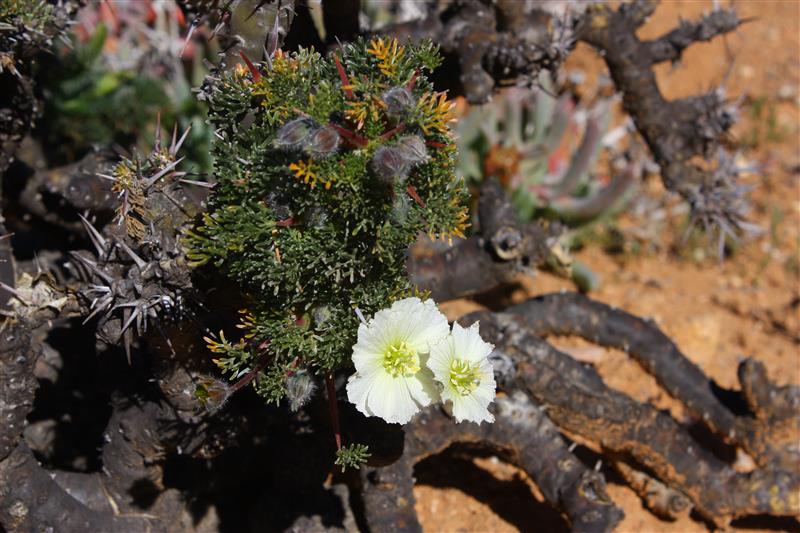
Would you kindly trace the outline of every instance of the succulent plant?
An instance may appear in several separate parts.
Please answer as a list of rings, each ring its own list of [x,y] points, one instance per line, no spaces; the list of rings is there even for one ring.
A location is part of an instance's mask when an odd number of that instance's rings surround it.
[[[200,210],[201,195],[186,189],[195,183],[182,178],[186,174],[175,169],[182,159],[176,156],[188,133],[188,129],[179,139],[175,134],[169,147],[161,146],[158,133],[153,150],[148,155],[122,159],[110,175],[99,176],[112,182],[111,189],[117,196],[116,218],[101,233],[85,218],[81,217],[96,253],[84,250],[71,253],[72,261],[69,265],[81,282],[76,294],[90,311],[85,321],[97,318],[98,338],[110,345],[122,343],[130,361],[130,350],[135,332],[141,334],[151,327],[160,327],[160,320],[177,320],[185,316],[187,295],[193,288],[184,255],[181,232],[186,229]]]
[[[438,52],[431,44],[401,45],[395,40],[376,39],[348,44],[327,58],[305,48],[290,55],[278,51],[263,65],[246,64],[208,80],[204,93],[215,132],[212,149],[216,182],[201,223],[187,233],[188,257],[194,266],[218,270],[242,288],[242,339],[233,342],[222,335],[206,339],[221,370],[232,379],[258,374],[253,381],[259,394],[276,403],[289,392],[295,406],[313,386],[297,380],[310,374],[329,376],[334,370],[349,365],[361,315],[366,317],[412,291],[403,264],[407,249],[421,231],[438,236],[461,235],[467,217],[463,202],[466,189],[455,173],[455,147],[447,131],[451,107],[444,94],[435,93],[425,75],[439,64]]]
[[[544,81],[544,87],[533,91],[517,88],[508,90],[489,104],[472,107],[458,123],[459,151],[459,170],[471,184],[477,185],[488,175],[496,176],[508,190],[521,218],[527,220],[537,215],[555,217],[571,224],[581,224],[597,218],[619,203],[633,182],[629,173],[614,175],[606,184],[602,178],[593,175],[593,167],[603,146],[610,119],[610,102],[603,100],[589,108],[575,106],[568,94],[557,98],[550,94]]]
[[[208,145],[211,133],[204,123],[204,108],[192,92],[192,86],[200,84],[207,72],[202,60],[213,52],[216,43],[207,43],[199,31],[190,40],[181,9],[172,1],[155,3],[145,0],[139,2],[105,2],[91,3],[81,10],[73,32],[62,36],[67,45],[57,47],[54,54],[39,59],[38,79],[44,95],[42,127],[36,132],[44,144],[50,161],[59,164],[77,160],[95,146],[135,146],[142,151],[148,151],[153,139],[152,133],[157,114],[167,123],[178,123],[180,128],[193,127],[183,153],[196,169],[204,172],[210,168]]]

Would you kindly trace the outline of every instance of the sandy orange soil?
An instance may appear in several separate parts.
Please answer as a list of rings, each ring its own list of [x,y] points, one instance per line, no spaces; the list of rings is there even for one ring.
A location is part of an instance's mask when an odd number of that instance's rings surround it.
[[[660,87],[670,99],[690,95],[724,84],[729,99],[742,98],[742,117],[732,132],[732,142],[742,145],[742,157],[759,163],[761,170],[745,179],[752,185],[752,218],[765,232],[741,245],[722,263],[701,238],[680,245],[686,213],[667,217],[655,230],[652,241],[634,252],[608,254],[600,238],[575,254],[603,279],[593,297],[644,317],[652,317],[691,359],[723,387],[737,388],[736,369],[740,357],[755,356],[765,363],[772,378],[779,383],[800,383],[800,180],[800,0],[740,0],[734,3],[742,18],[754,18],[734,34],[689,48],[681,65],[660,65],[657,70]],[[425,531],[560,531],[567,525],[556,512],[544,503],[536,488],[523,472],[494,458],[447,453],[424,462],[417,467],[416,508]],[[550,339],[557,345],[594,362],[607,383],[641,401],[649,401],[685,421],[681,406],[656,385],[655,380],[623,353],[596,348],[575,338]],[[637,495],[611,477],[609,485],[610,496],[626,513],[618,531],[679,532],[707,531],[707,525],[690,515],[672,523],[660,520],[645,509]],[[640,33],[643,38],[655,37],[675,27],[681,17],[691,19],[712,8],[711,1],[665,1]],[[533,279],[520,278],[519,285],[505,292],[495,304],[518,302],[530,296],[573,287],[569,281],[544,272]],[[581,45],[568,61],[568,68],[579,68],[588,74],[589,83],[605,70],[602,62],[590,48]],[[651,221],[628,214],[617,222],[623,237],[634,242]],[[666,197],[656,179],[643,185],[639,194],[659,199],[668,213],[680,202]],[[445,311],[451,319],[484,306],[473,299],[445,303]],[[736,522],[736,530],[760,530],[777,524],[754,521]]]

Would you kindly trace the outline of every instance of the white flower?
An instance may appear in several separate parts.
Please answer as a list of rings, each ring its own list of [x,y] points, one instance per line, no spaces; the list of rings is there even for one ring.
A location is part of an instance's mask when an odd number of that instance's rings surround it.
[[[478,322],[466,329],[462,328],[458,323],[454,323],[451,335],[431,347],[428,364],[441,386],[441,397],[444,402],[450,402],[452,413],[458,423],[467,420],[479,423],[483,421],[493,422],[494,418],[487,408],[489,403],[495,398],[496,385],[492,365],[487,359],[494,347],[483,340],[478,331]]]
[[[378,416],[391,423],[405,424],[423,407],[439,400],[439,395],[430,370],[426,364],[431,345],[438,342],[449,334],[448,322],[432,300],[422,301],[418,298],[408,298],[395,302],[390,308],[379,311],[368,323],[359,325],[357,342],[353,349],[353,362],[357,372],[349,378],[347,386],[348,399],[366,416]]]

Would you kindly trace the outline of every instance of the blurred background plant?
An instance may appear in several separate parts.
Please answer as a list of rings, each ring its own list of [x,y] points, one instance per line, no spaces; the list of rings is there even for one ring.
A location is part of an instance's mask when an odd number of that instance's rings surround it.
[[[208,71],[205,60],[217,52],[218,45],[204,37],[208,30],[198,29],[187,39],[189,27],[179,6],[174,1],[113,1],[91,3],[81,10],[73,32],[54,54],[39,56],[39,78],[45,104],[36,132],[51,164],[64,164],[79,159],[94,147],[116,146],[148,152],[160,113],[162,124],[176,124],[179,131],[191,127],[185,150],[188,169],[199,172],[210,169],[209,143],[210,131],[205,122],[205,110],[191,90],[200,84]]]
[[[488,104],[473,107],[461,101],[456,129],[459,149],[458,171],[464,178],[475,196],[484,180],[495,176],[505,188],[520,220],[526,222],[537,219],[556,220],[570,228],[561,238],[560,244],[565,254],[556,269],[570,275],[580,287],[589,290],[598,282],[585,265],[573,262],[566,254],[577,243],[587,227],[596,222],[607,222],[623,211],[635,188],[642,166],[642,151],[630,143],[628,122],[611,129],[613,98],[601,95],[581,101],[568,91],[558,96],[550,79],[542,75],[536,88],[513,87],[498,95]],[[620,147],[632,148],[624,153]]]
[[[31,58],[52,47],[56,38],[64,33],[71,23],[71,18],[78,7],[78,3],[66,1],[53,5],[41,0],[4,0],[0,5],[0,172],[4,172],[13,160],[13,155],[18,145],[30,129],[39,110],[31,74]]]
[[[609,99],[601,97],[588,104],[576,102],[569,93],[558,97],[552,94],[550,83],[544,82],[542,87],[533,89],[511,88],[487,105],[471,107],[458,123],[459,147],[459,169],[470,185],[476,188],[487,176],[496,176],[506,188],[521,219],[528,220],[537,217],[554,218],[574,227],[598,219],[619,207],[634,181],[628,173],[610,174],[602,169],[608,165],[595,165],[602,154],[607,161],[616,157],[614,150],[626,133],[625,126],[609,131],[611,104]]]

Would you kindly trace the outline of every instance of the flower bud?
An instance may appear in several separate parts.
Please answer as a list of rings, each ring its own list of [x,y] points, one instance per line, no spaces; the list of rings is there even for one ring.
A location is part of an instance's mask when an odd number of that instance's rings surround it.
[[[306,369],[301,369],[289,375],[286,379],[286,395],[289,401],[291,411],[296,412],[306,404],[311,398],[316,389],[316,385],[311,374]]]
[[[330,306],[326,305],[322,305],[315,307],[312,311],[312,315],[315,326],[321,326],[325,324],[332,316],[332,312]]]
[[[386,114],[393,118],[401,118],[407,115],[414,106],[416,102],[410,91],[403,87],[395,87],[389,89],[382,94],[381,99],[386,106]]]
[[[407,135],[399,138],[395,147],[410,166],[426,162],[429,160],[426,147],[423,139],[416,135]]]
[[[213,413],[222,408],[227,401],[231,394],[231,387],[225,382],[219,379],[209,376],[201,376],[196,379],[194,394],[195,397],[206,410]]]
[[[309,138],[305,148],[306,152],[313,157],[320,158],[325,158],[335,153],[339,146],[341,137],[338,132],[331,126],[325,126],[314,131]]]
[[[403,180],[407,176],[409,168],[408,162],[401,151],[394,146],[382,146],[375,151],[371,163],[372,168],[379,178],[388,183],[393,183],[396,179]]]
[[[308,142],[318,128],[312,119],[301,117],[285,123],[277,132],[275,141],[275,145],[280,148],[287,150],[298,150],[303,148]]]

